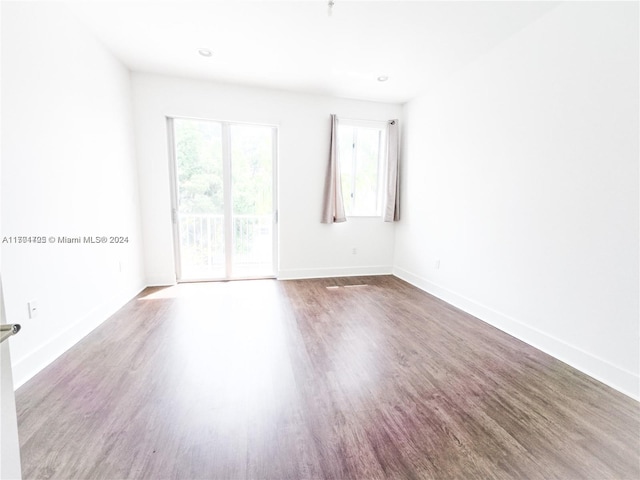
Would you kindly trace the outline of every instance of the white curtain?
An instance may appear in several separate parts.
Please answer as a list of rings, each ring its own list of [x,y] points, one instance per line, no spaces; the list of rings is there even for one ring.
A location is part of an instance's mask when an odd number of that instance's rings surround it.
[[[389,120],[387,126],[388,130],[387,153],[387,165],[386,186],[384,194],[384,222],[390,222],[397,221],[400,219],[399,210],[399,181],[398,148],[398,120]]]
[[[322,223],[334,223],[345,222],[346,218],[342,193],[339,160],[338,162],[337,132],[338,120],[336,114],[331,114],[331,126],[330,149],[329,162],[326,179],[323,206]]]

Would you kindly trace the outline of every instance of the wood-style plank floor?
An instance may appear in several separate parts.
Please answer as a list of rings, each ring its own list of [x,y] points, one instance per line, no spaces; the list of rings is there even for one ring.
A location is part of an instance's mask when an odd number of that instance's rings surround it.
[[[99,479],[477,479],[640,479],[640,404],[543,353],[434,298],[393,276],[334,279],[186,284],[147,290],[16,392],[24,478]]]

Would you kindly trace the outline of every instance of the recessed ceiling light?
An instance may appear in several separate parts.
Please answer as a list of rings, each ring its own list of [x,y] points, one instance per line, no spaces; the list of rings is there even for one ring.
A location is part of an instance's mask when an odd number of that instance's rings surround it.
[[[212,55],[212,54],[211,50],[204,48],[200,48],[199,50],[198,48],[198,53],[202,56],[207,57],[211,57]]]
[[[380,82],[386,82],[389,78],[389,77],[385,75],[380,75],[382,76],[378,76],[377,79]]]

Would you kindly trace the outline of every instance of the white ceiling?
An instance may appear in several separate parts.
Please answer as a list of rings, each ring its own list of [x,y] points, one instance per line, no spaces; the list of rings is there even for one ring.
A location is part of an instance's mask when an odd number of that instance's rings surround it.
[[[67,4],[107,47],[133,71],[148,72],[360,99],[402,103],[447,79],[450,75],[537,19],[555,6],[556,2],[534,2],[378,1],[372,2],[336,0],[330,18],[326,0],[282,1],[171,1],[138,0],[134,1],[86,1]],[[208,48],[214,53],[208,59],[197,54],[198,48]],[[387,75],[389,80],[383,83],[376,81],[379,75]]]

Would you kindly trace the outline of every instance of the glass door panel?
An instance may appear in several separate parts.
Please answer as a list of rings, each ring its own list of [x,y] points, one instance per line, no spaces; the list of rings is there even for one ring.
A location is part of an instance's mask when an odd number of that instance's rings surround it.
[[[232,217],[232,276],[242,278],[274,275],[273,248],[274,205],[273,194],[273,165],[275,129],[267,126],[232,124],[230,128]]]
[[[177,260],[177,279],[181,281],[266,277],[275,275],[275,228],[274,173],[277,131],[275,127],[176,118],[168,120],[173,143],[174,181],[174,232]]]
[[[218,123],[194,120],[174,119],[175,154],[177,182],[177,217],[179,244],[179,279],[225,278],[224,196],[223,175],[222,126]]]

